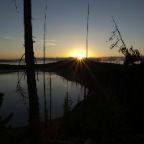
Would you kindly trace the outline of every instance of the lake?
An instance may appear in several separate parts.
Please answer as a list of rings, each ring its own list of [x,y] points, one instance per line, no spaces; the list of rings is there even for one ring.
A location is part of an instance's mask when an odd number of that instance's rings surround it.
[[[0,117],[4,118],[13,111],[14,114],[9,123],[10,125],[11,123],[12,127],[25,126],[28,124],[28,108],[29,110],[28,102],[27,89],[27,85],[26,78],[23,77],[21,80],[21,86],[25,92],[25,96],[20,95],[16,90],[18,79],[18,75],[15,71],[15,73],[8,73],[0,74],[0,92],[4,93],[3,102],[0,109]],[[47,104],[48,114],[49,116],[50,98],[50,78],[51,80],[51,118],[54,119],[63,116],[63,112],[64,96],[65,98],[67,91],[73,102],[72,107],[73,107],[77,104],[78,100],[83,100],[84,91],[82,86],[74,82],[68,81],[54,73],[45,72],[46,96],[46,100]],[[44,101],[45,103],[44,94],[43,72],[38,72],[37,88],[39,99],[40,116],[41,120],[43,120],[44,114]],[[23,75],[23,72],[20,72],[20,76]]]
[[[88,59],[96,62],[107,63],[108,63],[123,64],[124,62],[124,57],[101,57],[97,58],[88,58]],[[69,57],[71,58],[46,58],[45,63],[50,63],[66,60],[70,60],[74,58]],[[0,58],[0,64],[7,64],[14,65],[18,65],[20,60],[19,59],[11,60],[1,60]],[[37,58],[36,61],[37,64],[43,64],[43,59],[41,58]],[[24,60],[23,61],[22,59],[21,64],[24,64]]]

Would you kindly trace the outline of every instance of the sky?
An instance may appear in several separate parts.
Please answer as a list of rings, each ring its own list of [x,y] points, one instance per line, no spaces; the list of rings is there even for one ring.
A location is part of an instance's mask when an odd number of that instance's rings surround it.
[[[88,3],[89,1],[89,18],[88,57],[96,57],[119,56],[124,56],[118,52],[118,48],[110,49],[111,42],[106,42],[111,36],[110,32],[112,32],[115,28],[111,17],[113,16],[118,26],[120,32],[125,43],[128,48],[132,45],[134,49],[138,49],[143,56],[144,54],[144,7],[144,0],[32,0],[32,21],[34,41],[34,49],[35,57],[43,57],[44,25],[45,8],[47,4],[46,34],[46,57],[75,57],[79,53],[85,56],[86,50],[86,37],[87,23]],[[24,53],[24,35],[23,12],[23,0],[16,0],[17,10],[15,6],[14,0],[1,0],[0,9],[0,59],[11,59],[20,58]]]

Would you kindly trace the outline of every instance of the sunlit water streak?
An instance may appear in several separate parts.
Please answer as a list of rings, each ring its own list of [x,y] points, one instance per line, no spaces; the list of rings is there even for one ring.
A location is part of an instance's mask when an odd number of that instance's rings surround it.
[[[29,98],[23,98],[20,94],[16,92],[16,88],[18,79],[17,73],[7,73],[3,74],[0,74],[0,84],[1,82],[0,88],[0,92],[4,92],[4,97],[3,102],[0,109],[0,115],[2,118],[6,117],[9,113],[13,112],[14,114],[9,124],[12,124],[13,127],[22,126],[24,126],[28,124],[28,99]],[[83,97],[83,89],[80,85],[73,82],[68,81],[57,75],[53,73],[51,74],[52,94],[52,119],[63,116],[63,110],[64,98],[68,90],[69,95],[72,99],[73,103],[73,107],[77,104],[77,100],[80,98],[82,101]],[[37,81],[37,88],[39,99],[40,116],[42,121],[44,114],[44,101],[43,82],[43,72],[39,72],[39,81]],[[49,116],[50,96],[50,85],[49,87],[50,81],[49,82],[50,77],[50,73],[46,72],[46,96],[47,102],[48,114]],[[22,78],[21,83],[22,88],[26,91],[25,92],[27,93],[27,86],[26,79]],[[23,72],[19,73],[22,74],[22,73]],[[26,93],[26,97],[27,97],[27,95]]]

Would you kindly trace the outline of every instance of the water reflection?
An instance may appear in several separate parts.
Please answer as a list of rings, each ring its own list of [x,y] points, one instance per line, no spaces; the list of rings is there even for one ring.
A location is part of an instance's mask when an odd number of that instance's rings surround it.
[[[45,71],[43,74],[43,84],[44,98],[44,128],[47,128],[48,126],[48,111],[47,104],[46,91],[46,80]],[[51,119],[50,120],[51,122]]]
[[[3,118],[0,116],[0,134],[6,127],[10,127],[10,125],[7,125],[11,118],[12,118],[13,115],[12,111],[7,117]],[[4,93],[1,93],[0,91],[0,109],[1,107],[1,106],[3,102]]]
[[[73,104],[73,108],[77,103],[78,99],[81,100],[83,99],[84,93],[83,87],[73,82],[68,81],[61,77],[53,73],[51,73],[45,72],[45,85],[44,82],[44,77],[43,72],[39,72],[39,81],[37,81],[37,87],[39,99],[40,107],[40,116],[42,121],[46,120],[46,118],[51,119],[55,119],[55,118],[63,116],[63,110],[64,98],[68,90],[68,95],[72,98]],[[5,92],[5,98],[3,102],[3,104],[0,111],[0,115],[3,117],[7,116],[10,112],[14,112],[14,116],[12,118],[10,123],[11,123],[13,127],[19,126],[23,126],[28,124],[28,100],[26,97],[25,99],[20,95],[16,92],[17,80],[17,73],[11,73],[7,74],[0,74],[0,82],[2,85],[1,84],[0,89],[4,94]],[[25,92],[27,98],[27,86],[26,79],[22,77],[21,82],[21,86]]]

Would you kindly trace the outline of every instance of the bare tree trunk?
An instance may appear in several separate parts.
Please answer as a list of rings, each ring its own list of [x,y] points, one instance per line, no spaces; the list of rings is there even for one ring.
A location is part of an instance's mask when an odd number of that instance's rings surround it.
[[[37,91],[36,85],[35,72],[34,57],[33,46],[32,31],[32,27],[31,18],[32,20],[31,13],[31,0],[24,0],[24,30],[25,48],[25,60],[26,64],[27,80],[28,87],[29,103],[29,123],[30,137],[31,143],[39,143],[40,133],[40,122],[39,111],[39,107]]]

